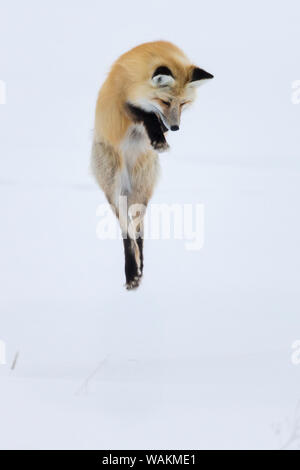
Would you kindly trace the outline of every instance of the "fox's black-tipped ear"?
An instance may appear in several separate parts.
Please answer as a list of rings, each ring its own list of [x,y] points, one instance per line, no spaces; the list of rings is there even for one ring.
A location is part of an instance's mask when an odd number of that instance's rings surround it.
[[[168,67],[164,66],[161,66],[157,67],[152,76],[152,82],[154,86],[159,87],[163,87],[172,85],[174,83],[174,79],[173,75],[171,71]]]
[[[152,76],[152,78],[153,78],[158,75],[169,75],[174,78],[172,73],[170,69],[166,66],[159,66],[154,72]]]
[[[214,76],[208,72],[198,67],[193,67],[191,78],[189,84],[193,86],[198,86],[202,84],[202,81],[214,78]]]

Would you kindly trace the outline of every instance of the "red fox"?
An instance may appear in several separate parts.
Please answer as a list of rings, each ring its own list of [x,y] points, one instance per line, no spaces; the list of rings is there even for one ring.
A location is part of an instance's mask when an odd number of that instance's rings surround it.
[[[165,136],[168,130],[179,131],[181,112],[195,100],[195,87],[214,76],[192,64],[183,52],[173,44],[164,40],[140,45],[122,55],[113,65],[99,93],[96,109],[94,137],[92,152],[92,170],[109,203],[119,220],[124,244],[126,285],[127,289],[138,288],[143,272],[143,220],[148,202],[152,195],[158,175],[159,165],[157,153],[169,149]],[[127,198],[124,210],[120,209],[120,198]]]

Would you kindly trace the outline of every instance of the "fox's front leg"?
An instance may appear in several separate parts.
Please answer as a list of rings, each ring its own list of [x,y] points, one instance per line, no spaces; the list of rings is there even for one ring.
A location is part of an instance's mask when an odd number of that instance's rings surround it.
[[[152,145],[154,149],[160,152],[168,150],[169,146],[166,140],[162,130],[161,124],[158,119],[156,115],[152,113],[152,115],[148,116],[146,120],[145,119],[144,124]]]
[[[162,122],[161,122],[154,112],[147,112],[136,106],[129,104],[127,106],[129,111],[135,122],[140,122],[144,124],[146,130],[152,146],[155,150],[160,151],[166,151],[169,147],[164,135],[164,130],[167,130]]]

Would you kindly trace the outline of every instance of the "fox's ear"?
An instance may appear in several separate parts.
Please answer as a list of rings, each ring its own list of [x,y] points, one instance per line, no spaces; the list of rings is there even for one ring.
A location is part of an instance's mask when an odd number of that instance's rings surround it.
[[[194,67],[192,70],[191,76],[190,80],[188,84],[190,86],[198,86],[204,83],[206,80],[214,78],[214,76],[213,75],[198,67]]]
[[[174,82],[175,81],[173,75],[171,71],[168,67],[164,66],[159,66],[154,72],[152,76],[152,83],[157,87],[162,87],[171,86]]]

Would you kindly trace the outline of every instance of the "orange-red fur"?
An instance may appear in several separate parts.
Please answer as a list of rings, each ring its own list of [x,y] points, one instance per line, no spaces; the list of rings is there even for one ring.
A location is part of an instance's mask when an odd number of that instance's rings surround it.
[[[138,124],[134,122],[126,107],[126,102],[150,112],[158,110],[166,121],[176,120],[179,124],[182,107],[192,102],[195,97],[195,89],[190,83],[192,74],[195,67],[178,47],[167,41],[158,41],[143,44],[136,47],[122,55],[113,65],[99,93],[96,109],[92,164],[93,171],[100,186],[103,190],[115,213],[119,218],[123,236],[127,236],[126,220],[119,215],[118,201],[121,196],[126,196],[129,204],[142,204],[145,208],[152,195],[157,178],[159,167],[157,154],[150,142],[149,137],[143,124]],[[169,67],[175,78],[171,86],[156,87],[152,81],[153,71],[161,66]],[[135,236],[131,234],[132,244],[132,250],[135,254],[137,266],[141,267],[141,256]],[[126,284],[128,288],[138,287],[139,275]],[[167,149],[167,143],[165,142],[163,150]],[[138,228],[143,226],[142,218]],[[171,101],[172,105],[168,105],[165,101]],[[140,215],[144,216],[144,209]],[[129,219],[129,213],[125,216]]]
[[[173,91],[174,96],[179,96],[184,93],[186,85],[190,77],[193,66],[182,51],[172,43],[164,41],[159,41],[142,44],[132,49],[121,56],[113,65],[108,76],[101,89],[98,98],[96,110],[95,131],[95,137],[101,138],[117,148],[125,134],[131,122],[124,109],[124,104],[127,99],[135,99],[137,96],[149,93],[149,80],[154,69],[163,63],[175,71],[177,78],[176,85]]]

